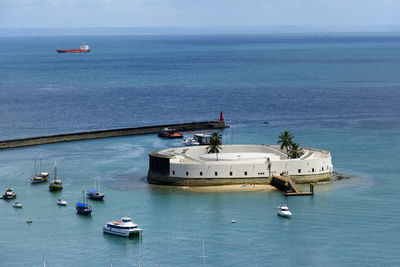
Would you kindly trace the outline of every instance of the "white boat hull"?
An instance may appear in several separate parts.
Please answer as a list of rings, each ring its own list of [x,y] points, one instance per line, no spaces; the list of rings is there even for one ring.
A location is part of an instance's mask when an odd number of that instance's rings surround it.
[[[140,235],[143,229],[137,228],[130,230],[124,230],[114,229],[110,227],[103,227],[103,231],[106,233],[115,235],[127,237],[131,236]]]
[[[278,210],[277,215],[282,217],[289,218],[293,215],[292,214],[291,212],[285,212],[279,211]]]

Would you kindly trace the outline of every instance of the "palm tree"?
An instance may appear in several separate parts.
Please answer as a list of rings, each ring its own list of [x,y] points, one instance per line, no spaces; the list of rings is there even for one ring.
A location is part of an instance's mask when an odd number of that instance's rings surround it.
[[[289,158],[294,159],[299,158],[305,153],[301,150],[303,149],[296,143],[295,142],[291,143],[288,153]]]
[[[217,160],[218,162],[218,154],[220,149],[222,149],[221,144],[222,146],[222,135],[218,132],[213,132],[211,136],[209,144],[207,148],[207,153],[216,153]]]
[[[288,147],[289,149],[292,143],[293,136],[289,131],[285,130],[283,133],[282,131],[280,136],[278,136],[279,140],[276,142],[279,144],[281,144],[281,150],[285,149],[287,155],[288,153]]]

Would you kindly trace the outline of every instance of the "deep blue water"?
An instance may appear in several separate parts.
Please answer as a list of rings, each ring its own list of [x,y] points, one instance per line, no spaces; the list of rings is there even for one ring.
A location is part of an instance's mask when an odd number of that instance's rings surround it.
[[[202,264],[202,235],[205,235],[206,266],[324,265],[329,266],[358,265],[396,265],[400,262],[397,246],[400,235],[400,216],[396,210],[400,203],[398,162],[400,147],[400,34],[350,34],[278,35],[207,35],[20,37],[0,37],[0,139],[4,139],[88,130],[217,119],[221,110],[231,128],[222,132],[225,143],[275,143],[280,132],[286,129],[292,131],[297,142],[305,146],[324,148],[331,151],[335,170],[353,177],[317,187],[314,197],[284,198],[280,192],[226,193],[196,193],[150,186],[145,181],[148,164],[147,154],[153,150],[180,145],[178,141],[160,139],[155,135],[124,137],[38,146],[0,151],[0,191],[12,185],[25,207],[21,210],[12,209],[10,202],[0,201],[0,238],[4,241],[0,251],[0,260],[18,266],[40,266],[44,254],[49,266],[86,266],[90,264],[108,266],[112,254],[114,266],[137,266],[140,248],[144,266],[158,266],[158,257],[163,266],[198,266]],[[31,185],[28,178],[33,171],[34,158],[41,158],[48,171],[57,160],[59,177],[63,179],[65,188],[60,194],[49,194],[46,185]],[[123,216],[131,216],[144,230],[142,242],[105,235],[101,231],[102,224]],[[81,199],[81,189],[91,187],[98,178],[106,195],[105,203],[92,203],[94,211],[92,218],[84,218],[75,214],[73,204]],[[56,54],[55,49],[78,47],[85,40],[92,48],[92,52],[84,54]],[[295,216],[290,220],[277,218],[274,207],[282,201],[287,201]],[[55,203],[60,196],[70,202],[67,208],[58,207]],[[26,219],[34,220],[30,226],[25,223]]]

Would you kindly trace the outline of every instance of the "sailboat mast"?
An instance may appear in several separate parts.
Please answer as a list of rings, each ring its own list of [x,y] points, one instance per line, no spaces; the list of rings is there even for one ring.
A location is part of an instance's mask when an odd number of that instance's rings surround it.
[[[139,246],[139,267],[140,267],[144,266],[142,264],[142,255],[141,251],[142,247],[141,249],[142,243],[142,235],[140,235]]]
[[[203,232],[202,239],[202,261],[203,267],[205,267],[205,257],[207,257],[203,254],[205,254],[204,241],[204,234]]]
[[[34,165],[34,174],[36,177],[37,171],[36,160],[35,158]]]
[[[205,266],[204,255],[204,235],[203,233],[202,242],[202,253],[203,257],[202,255],[203,263],[203,267]]]
[[[158,248],[158,266],[160,267],[160,243],[159,241]]]
[[[42,159],[40,158],[39,172],[40,174],[42,171]]]

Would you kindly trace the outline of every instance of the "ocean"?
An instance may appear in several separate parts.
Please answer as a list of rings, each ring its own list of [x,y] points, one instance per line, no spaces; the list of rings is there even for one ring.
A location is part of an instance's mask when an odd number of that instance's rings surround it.
[[[0,260],[16,266],[43,266],[43,256],[47,266],[110,266],[111,259],[114,266],[174,266],[202,266],[234,266],[359,266],[398,265],[400,261],[397,244],[400,237],[400,216],[396,209],[400,204],[398,160],[400,148],[400,33],[330,34],[253,34],[100,36],[0,37],[0,140],[60,133],[218,119],[221,111],[231,128],[221,131],[225,144],[275,144],[281,131],[289,130],[301,146],[322,148],[331,152],[335,171],[347,177],[328,184],[315,185],[315,196],[286,197],[280,192],[190,192],[177,188],[166,188],[147,184],[148,152],[181,145],[180,141],[160,139],[154,134],[53,144],[4,150],[0,150],[0,192],[12,186],[24,208],[16,209],[11,206],[12,201],[0,200],[0,237],[1,241]],[[102,225],[129,215],[143,230],[142,239],[127,239],[103,234]],[[64,183],[63,192],[49,193],[47,184],[32,185],[29,180],[34,171],[34,160],[42,158],[43,170],[50,171],[57,162],[57,175]],[[75,214],[75,202],[82,200],[82,189],[93,189],[95,180],[100,181],[101,189],[106,195],[104,202],[90,202],[94,212],[90,218]],[[78,47],[85,40],[91,47],[93,52],[81,54],[57,54],[55,49]],[[276,217],[276,206],[286,201],[294,215],[290,220]],[[60,207],[55,204],[59,198],[67,199],[68,207]]]

